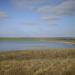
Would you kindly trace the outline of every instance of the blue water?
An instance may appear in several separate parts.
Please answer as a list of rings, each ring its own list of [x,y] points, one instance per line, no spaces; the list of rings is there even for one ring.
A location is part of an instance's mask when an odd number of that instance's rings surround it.
[[[0,51],[14,50],[25,50],[29,49],[42,48],[75,48],[75,45],[68,44],[62,43],[64,42],[51,42],[43,41],[45,42],[41,41],[43,42],[37,41],[32,41],[34,42],[30,41],[0,41]]]

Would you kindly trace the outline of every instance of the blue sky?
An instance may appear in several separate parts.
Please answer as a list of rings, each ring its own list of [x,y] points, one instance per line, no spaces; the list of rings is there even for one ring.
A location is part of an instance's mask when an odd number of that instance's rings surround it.
[[[0,0],[0,37],[75,37],[75,0]]]

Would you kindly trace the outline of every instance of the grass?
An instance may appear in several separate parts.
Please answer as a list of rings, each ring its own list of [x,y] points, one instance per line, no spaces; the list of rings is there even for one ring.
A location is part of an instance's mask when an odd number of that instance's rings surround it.
[[[31,42],[35,41],[39,41],[46,42],[44,41],[48,42],[46,41],[51,42],[63,42],[68,44],[72,44],[75,45],[75,38],[22,38],[12,37],[14,38],[10,37],[12,38],[6,37],[0,37],[0,41],[33,41]]]
[[[4,52],[0,52],[0,75],[75,75],[75,51],[74,47],[72,50],[72,48],[68,49],[62,48],[58,48],[56,49],[37,50],[31,50],[23,51],[25,50],[21,51],[22,50],[18,51],[12,51]]]

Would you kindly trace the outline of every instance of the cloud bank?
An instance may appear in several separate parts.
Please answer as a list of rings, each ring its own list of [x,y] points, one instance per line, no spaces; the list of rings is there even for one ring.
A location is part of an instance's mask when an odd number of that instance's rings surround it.
[[[0,11],[0,23],[8,18],[8,16],[6,12],[2,11]]]
[[[43,14],[44,19],[48,20],[49,21],[55,20],[53,21],[60,19],[60,17],[65,16],[75,16],[75,0],[66,0],[61,3],[57,5],[51,6],[53,5],[42,6],[36,10],[37,12]]]
[[[75,15],[75,0],[62,0],[64,1],[57,3],[59,4],[51,4],[51,0],[50,1],[48,0],[13,0],[14,7],[15,5],[16,7],[21,9],[26,10],[26,9],[29,10],[36,12],[39,14],[41,14],[41,17],[39,17],[43,20],[47,20],[46,21],[48,20],[48,22],[51,21],[49,22],[61,19],[60,17],[65,16],[71,16]]]

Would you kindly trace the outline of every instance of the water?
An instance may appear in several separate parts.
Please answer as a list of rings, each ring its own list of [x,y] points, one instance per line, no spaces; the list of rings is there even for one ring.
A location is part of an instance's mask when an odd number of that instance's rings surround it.
[[[42,48],[75,48],[75,45],[67,44],[66,44],[62,42],[53,42],[41,41],[43,42],[37,41],[0,41],[0,51],[14,50],[25,50],[29,49]]]

